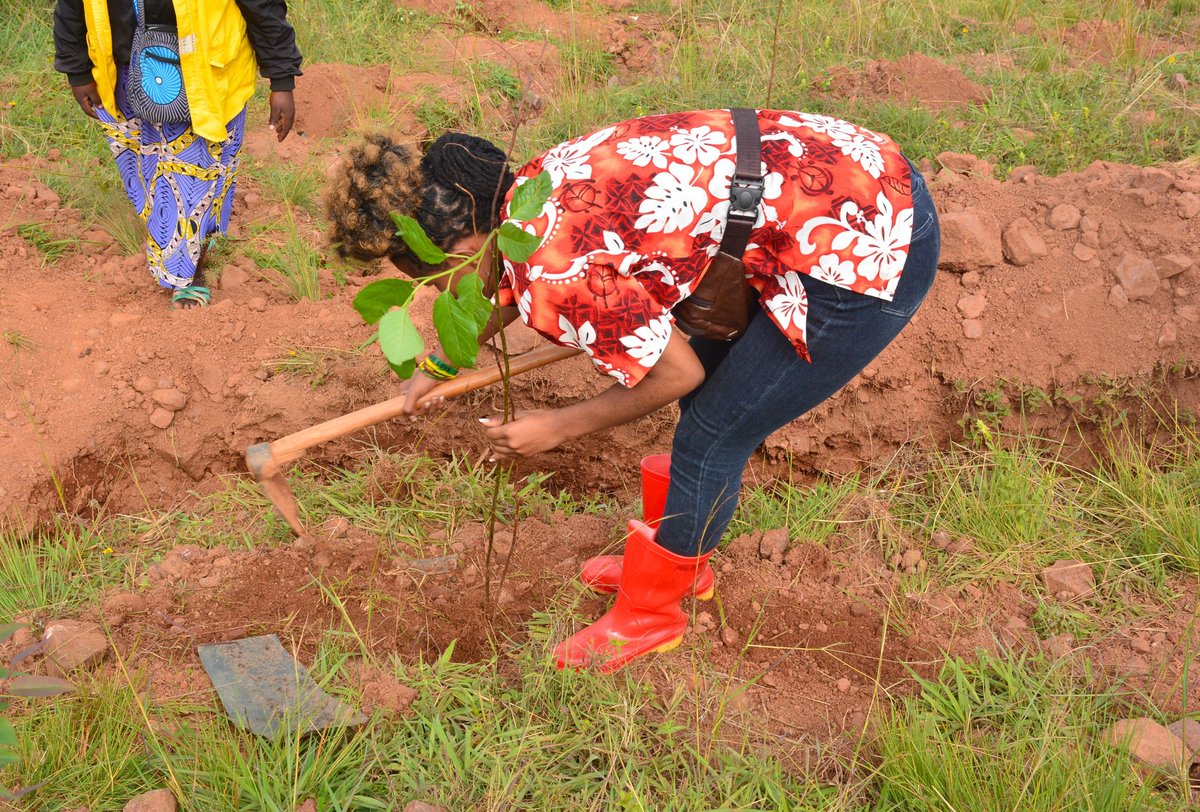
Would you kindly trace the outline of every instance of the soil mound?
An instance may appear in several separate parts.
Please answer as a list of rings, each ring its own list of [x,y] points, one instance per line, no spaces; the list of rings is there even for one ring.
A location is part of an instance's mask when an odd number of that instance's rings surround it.
[[[86,232],[78,251],[52,261],[16,232],[21,223],[36,223],[51,238],[79,236],[79,218],[34,178],[31,166],[0,168],[0,189],[11,212],[0,235],[0,326],[10,338],[0,347],[0,438],[7,455],[0,472],[0,515],[34,523],[56,512],[162,510],[219,485],[222,476],[242,471],[243,449],[394,395],[396,389],[376,351],[354,352],[370,333],[348,304],[366,278],[351,276],[343,288],[322,271],[323,300],[292,302],[275,282],[274,272],[247,259],[225,269],[211,308],[174,313],[146,275],[140,257],[122,257],[105,231]],[[1200,399],[1196,368],[1200,337],[1200,269],[1200,171],[1189,165],[1143,168],[1097,163],[1086,171],[1049,178],[1024,169],[1003,183],[982,175],[971,156],[943,157],[960,170],[943,169],[931,186],[943,218],[943,270],[918,317],[893,346],[829,403],[767,439],[759,462],[790,461],[798,472],[849,471],[919,438],[938,443],[961,435],[960,419],[985,398],[991,417],[1016,430],[1022,403],[993,388],[1000,379],[1040,397],[1038,410],[1027,409],[1027,424],[1046,433],[1068,432],[1095,402],[1145,414],[1157,395],[1191,410]],[[584,491],[621,490],[634,481],[640,455],[668,449],[675,413],[667,410],[631,425],[581,439],[524,465],[523,470],[554,470],[556,486]],[[499,411],[499,391],[483,391],[451,404],[433,423],[397,421],[312,451],[317,462],[347,464],[373,445],[481,455],[486,448],[475,415]],[[608,383],[580,358],[517,379],[512,390],[519,408],[556,406],[598,392]],[[518,350],[535,342],[519,328],[511,340]],[[258,196],[253,183],[245,184],[238,206]],[[431,297],[421,298],[417,316],[431,307]],[[753,478],[771,475],[756,466]]]
[[[835,69],[816,84],[835,97],[852,99],[900,101],[909,104],[917,104],[937,110],[983,103],[988,97],[987,89],[970,80],[954,67],[922,54],[909,54],[895,61],[881,60],[870,62],[861,70]]]
[[[1150,37],[1131,31],[1127,25],[1103,20],[1083,20],[1065,29],[1061,33],[1060,40],[1070,53],[1077,64],[1091,61],[1110,62],[1126,54],[1138,54],[1157,58],[1186,49],[1177,46],[1166,40]]]

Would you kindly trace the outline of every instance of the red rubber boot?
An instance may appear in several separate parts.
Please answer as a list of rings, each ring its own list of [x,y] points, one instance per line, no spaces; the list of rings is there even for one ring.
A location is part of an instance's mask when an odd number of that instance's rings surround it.
[[[670,480],[670,454],[661,454],[644,457],[641,462],[643,515],[643,522],[651,528],[657,528],[663,514]],[[603,594],[616,594],[622,575],[622,557],[613,555],[592,557],[582,564],[580,578],[584,585],[595,592]],[[694,598],[705,602],[713,597],[715,589],[715,577],[711,567],[706,564],[699,571],[694,588]]]
[[[654,540],[655,530],[636,520],[630,520],[624,556],[624,573],[613,607],[597,621],[558,645],[554,651],[558,668],[597,665],[603,673],[615,671],[634,659],[647,653],[668,651],[681,643],[688,621],[687,615],[681,610],[680,601],[692,591],[700,571],[706,565],[711,553],[698,557],[680,556],[658,545]]]

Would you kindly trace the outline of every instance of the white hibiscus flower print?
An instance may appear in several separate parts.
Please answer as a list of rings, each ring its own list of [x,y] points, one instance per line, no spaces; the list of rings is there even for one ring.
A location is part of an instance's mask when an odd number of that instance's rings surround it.
[[[641,136],[618,144],[617,153],[639,167],[644,167],[652,164],[656,168],[664,170],[667,166],[667,152],[670,147],[667,141],[657,136]]]
[[[653,185],[646,190],[646,196],[639,208],[640,218],[634,223],[635,228],[652,233],[670,233],[682,230],[690,226],[707,202],[708,197],[704,189],[693,185],[695,174],[689,166],[676,163],[669,166],[668,171],[656,174]]]
[[[847,156],[858,163],[874,178],[878,180],[884,169],[884,164],[879,145],[860,134],[854,134],[849,136],[835,136],[832,141],[833,145],[839,148]]]
[[[774,277],[783,290],[766,301],[766,306],[776,318],[783,327],[793,326],[803,331],[806,325],[807,309],[807,297],[798,273],[794,271],[790,271],[783,275]]]
[[[804,126],[816,133],[834,136],[852,137],[855,133],[855,126],[846,121],[829,116],[817,114],[799,113],[796,119],[786,116],[780,116],[780,122],[786,126]]]
[[[826,283],[841,287],[845,287],[851,285],[855,279],[854,264],[848,260],[842,261],[837,254],[827,254],[820,257],[817,265],[810,267],[810,276]]]
[[[532,299],[530,290],[526,288],[519,297],[517,305],[520,316],[523,322],[527,325],[531,323],[531,313]]]
[[[561,314],[558,321],[559,329],[563,331],[558,340],[561,345],[576,347],[584,351],[587,355],[592,356],[594,351],[592,346],[595,342],[597,337],[594,326],[589,321],[585,321],[577,328]]]
[[[720,158],[713,167],[713,175],[708,184],[708,190],[711,195],[719,200],[729,198],[732,178],[736,168],[736,162],[729,158]]]
[[[709,234],[711,239],[717,243],[722,241],[727,220],[727,215],[730,203],[727,199],[715,204],[712,208],[701,215],[689,236],[695,237],[705,233]]]
[[[802,158],[808,150],[805,143],[790,133],[782,132],[762,136],[762,141],[785,141],[788,145],[788,151],[793,157]],[[792,121],[792,126],[798,125],[798,122]]]
[[[720,156],[721,152],[718,147],[727,144],[727,138],[722,132],[713,130],[706,125],[683,131],[679,131],[671,136],[672,152],[675,158],[687,164],[698,163],[704,166],[712,165]]]
[[[861,233],[853,249],[854,255],[862,258],[858,265],[858,274],[870,280],[879,279],[887,281],[897,277],[903,269],[912,237],[913,208],[900,209],[893,221],[893,207],[882,192],[877,195],[876,206],[880,212],[865,225],[865,233]]]
[[[676,281],[674,273],[670,266],[663,262],[658,260],[653,260],[632,274],[638,276],[645,274],[658,274],[663,284],[667,286],[674,286]]]
[[[592,168],[588,162],[591,150],[610,136],[615,128],[609,127],[596,133],[556,146],[546,153],[543,163],[543,169],[549,173],[554,187],[558,187],[566,180],[577,180],[590,179]]]
[[[620,341],[628,350],[629,355],[638,360],[639,365],[648,368],[652,367],[664,351],[672,332],[670,317],[664,314],[644,326],[636,328],[634,335],[620,337]]]

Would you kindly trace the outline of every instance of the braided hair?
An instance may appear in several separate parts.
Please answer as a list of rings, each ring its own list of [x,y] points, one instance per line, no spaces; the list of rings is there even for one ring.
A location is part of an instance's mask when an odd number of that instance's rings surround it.
[[[499,225],[499,205],[515,180],[503,151],[485,139],[458,133],[447,133],[433,142],[421,157],[412,148],[383,135],[374,135],[347,151],[326,195],[326,214],[331,223],[331,239],[338,244],[339,254],[367,260],[385,256],[416,270],[418,276],[435,270],[418,259],[397,235],[390,214],[396,212],[414,217],[435,244],[444,250],[470,234],[487,232]]]

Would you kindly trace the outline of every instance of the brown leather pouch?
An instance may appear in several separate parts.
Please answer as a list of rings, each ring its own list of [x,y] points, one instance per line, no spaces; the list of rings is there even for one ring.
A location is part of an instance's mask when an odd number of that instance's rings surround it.
[[[731,341],[746,332],[758,293],[746,282],[743,262],[723,252],[718,251],[696,289],[672,310],[677,326],[689,336]]]
[[[760,135],[756,110],[734,107],[731,111],[737,143],[736,166],[731,180],[730,201],[724,233],[719,250],[693,292],[672,310],[677,324],[688,336],[731,341],[741,336],[747,329],[758,295],[746,280],[742,256],[757,218],[764,191],[764,181],[762,176]]]

